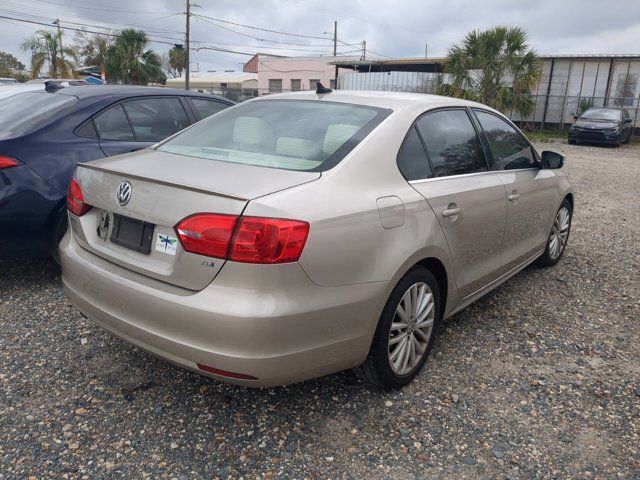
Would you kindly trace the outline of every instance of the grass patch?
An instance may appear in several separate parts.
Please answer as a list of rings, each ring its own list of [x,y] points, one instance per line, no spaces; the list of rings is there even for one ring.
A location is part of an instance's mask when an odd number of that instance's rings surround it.
[[[526,136],[533,142],[537,142],[541,143],[557,141],[566,141],[567,137],[567,131],[560,131],[536,130],[534,131],[525,132]]]

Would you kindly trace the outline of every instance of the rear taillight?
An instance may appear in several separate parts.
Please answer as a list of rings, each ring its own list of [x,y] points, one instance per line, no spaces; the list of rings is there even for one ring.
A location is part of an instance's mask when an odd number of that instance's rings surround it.
[[[295,220],[252,217],[241,217],[232,242],[229,256],[230,260],[249,263],[283,263],[297,261],[302,253],[307,237],[309,229],[309,223]]]
[[[228,259],[239,262],[250,263],[284,263],[297,261],[302,253],[309,231],[309,223],[301,221],[284,219],[236,216],[217,214],[198,214],[185,218],[174,227],[184,249],[189,252],[216,258]]]
[[[84,202],[83,195],[80,187],[76,180],[72,179],[69,185],[67,194],[66,205],[68,210],[77,216],[81,216],[91,209],[92,207]]]
[[[184,249],[188,252],[194,253],[216,258],[226,258],[229,246],[229,243],[237,221],[238,216],[218,214],[197,214],[186,218],[176,225],[175,230],[181,242]]]
[[[18,161],[10,157],[6,156],[0,155],[0,170],[1,170],[19,165]]]

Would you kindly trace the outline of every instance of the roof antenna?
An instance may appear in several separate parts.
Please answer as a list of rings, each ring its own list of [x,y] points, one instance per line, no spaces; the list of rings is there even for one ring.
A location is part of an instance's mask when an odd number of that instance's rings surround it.
[[[323,86],[321,82],[317,82],[316,84],[317,86],[316,90],[316,94],[322,94],[331,93],[332,91],[332,89],[328,88]]]
[[[64,85],[62,85],[62,82],[53,80],[48,80],[44,82],[45,86],[45,91],[48,92],[54,92],[64,88]]]

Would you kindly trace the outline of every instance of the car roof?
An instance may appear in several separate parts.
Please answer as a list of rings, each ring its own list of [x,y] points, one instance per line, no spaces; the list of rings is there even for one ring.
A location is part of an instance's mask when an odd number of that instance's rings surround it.
[[[74,96],[80,99],[86,98],[109,97],[150,96],[190,96],[217,99],[232,104],[235,102],[219,96],[191,91],[169,88],[140,86],[102,85],[83,85],[81,86],[68,86],[48,93]]]
[[[391,92],[356,90],[335,90],[325,94],[318,94],[314,91],[303,91],[264,96],[250,101],[259,101],[271,99],[278,99],[315,100],[345,103],[397,110],[407,108],[421,107],[425,109],[452,106],[473,106],[493,110],[486,106],[475,102],[449,97],[427,94],[403,92]]]

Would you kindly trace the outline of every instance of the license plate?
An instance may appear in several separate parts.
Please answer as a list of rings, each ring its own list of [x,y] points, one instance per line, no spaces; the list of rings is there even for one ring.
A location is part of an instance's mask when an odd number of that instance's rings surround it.
[[[144,254],[149,254],[151,250],[152,240],[154,228],[154,224],[149,223],[117,214],[114,214],[114,221],[110,237],[111,242]]]

